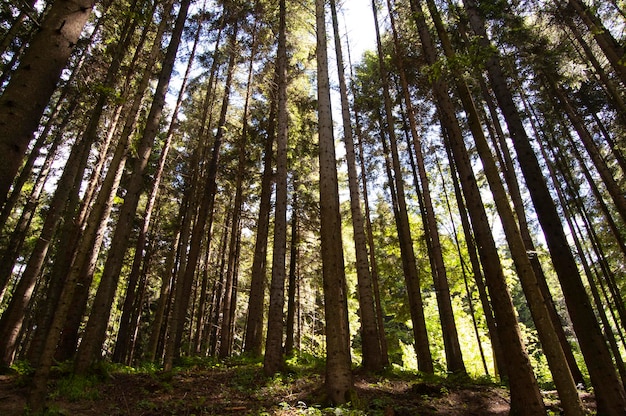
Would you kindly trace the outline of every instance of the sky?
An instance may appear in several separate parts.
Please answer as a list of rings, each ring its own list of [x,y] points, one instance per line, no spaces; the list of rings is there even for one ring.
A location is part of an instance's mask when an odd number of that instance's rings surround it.
[[[339,20],[340,30],[344,35],[344,46],[346,35],[350,45],[350,52],[353,63],[359,61],[364,51],[370,49],[374,50],[376,42],[371,0],[344,0],[339,9]]]

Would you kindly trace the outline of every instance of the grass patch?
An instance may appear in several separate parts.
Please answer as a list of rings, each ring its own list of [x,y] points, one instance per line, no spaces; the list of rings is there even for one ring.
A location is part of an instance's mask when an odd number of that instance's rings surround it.
[[[100,398],[100,394],[98,388],[99,381],[98,377],[93,375],[87,376],[78,376],[74,375],[66,378],[62,378],[57,381],[55,388],[51,394],[52,399],[60,398],[61,397],[71,402],[86,400],[96,400]]]

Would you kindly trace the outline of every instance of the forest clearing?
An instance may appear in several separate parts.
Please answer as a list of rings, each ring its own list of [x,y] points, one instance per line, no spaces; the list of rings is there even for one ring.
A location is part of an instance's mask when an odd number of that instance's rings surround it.
[[[189,414],[510,415],[626,416],[626,0],[16,0],[0,2],[0,414]]]

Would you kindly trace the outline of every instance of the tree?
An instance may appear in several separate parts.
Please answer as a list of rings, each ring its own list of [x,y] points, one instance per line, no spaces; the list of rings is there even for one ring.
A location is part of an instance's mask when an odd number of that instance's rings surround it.
[[[20,65],[11,76],[11,80],[0,98],[0,166],[0,206],[4,204],[11,185],[22,163],[23,158],[41,117],[68,60],[90,15],[94,4],[93,0],[70,0],[62,2],[55,2],[49,10],[38,31],[20,60]]]
[[[231,52],[229,57],[224,88],[224,92],[211,153],[202,189],[201,200],[197,214],[197,220],[193,227],[189,249],[184,270],[179,274],[179,278],[176,282],[173,309],[170,319],[170,331],[168,335],[164,367],[168,370],[172,369],[174,356],[178,354],[183,333],[185,318],[191,295],[191,291],[203,240],[207,231],[210,237],[217,184],[217,177],[221,148],[224,137],[227,114],[229,107],[233,76],[236,60],[238,25],[238,16],[230,16],[233,20],[229,41]]]
[[[268,313],[268,324],[264,362],[264,374],[271,375],[283,369],[283,336],[284,322],[283,318],[286,257],[287,219],[287,143],[289,130],[287,108],[287,69],[286,20],[286,0],[279,0],[279,25],[277,59],[276,67],[277,75],[277,130],[276,143],[277,147],[276,156],[276,193],[271,285],[270,290],[270,301]]]
[[[346,156],[350,195],[350,202],[356,258],[356,264],[358,284],[358,293],[361,328],[363,363],[364,368],[371,371],[380,371],[384,366],[380,342],[381,335],[376,318],[371,276],[366,243],[366,238],[356,166],[356,158],[352,130],[347,88],[345,79],[343,55],[340,39],[335,1],[330,2],[338,68],[338,72],[341,101],[344,141],[346,148]]]
[[[388,173],[390,188],[396,188],[392,193],[392,198],[395,193],[394,209],[397,230],[402,257],[402,261],[408,292],[409,303],[413,325],[415,348],[418,359],[418,369],[426,373],[434,373],[434,367],[429,344],[420,285],[420,278],[417,268],[417,263],[411,233],[404,188],[404,183],[397,145],[390,93],[388,74],[383,57],[383,50],[378,22],[376,2],[372,1],[377,42],[378,63],[381,76],[381,80],[386,128],[386,132],[390,143],[392,163],[392,171]],[[383,124],[381,116],[381,129]]]
[[[387,1],[390,14],[390,23],[393,36],[399,75],[402,85],[403,94],[407,109],[406,117],[408,118],[413,145],[417,161],[419,180],[416,180],[416,187],[422,187],[418,190],[423,212],[422,216],[426,235],[426,240],[434,283],[440,317],[442,324],[442,330],[448,371],[462,375],[466,372],[458,337],[451,300],[449,283],[443,257],[442,248],[435,214],[432,201],[429,179],[426,171],[421,141],[418,136],[414,110],[411,99],[399,43],[399,37],[395,25],[394,11],[391,1]]]
[[[349,332],[347,312],[347,299],[341,230],[341,224],[336,159],[331,110],[330,87],[328,72],[327,42],[324,0],[315,0],[317,47],[316,51],[318,80],[317,90],[318,98],[319,159],[320,167],[320,193],[321,241],[326,332],[326,390],[329,400],[337,405],[350,401],[353,388],[349,342]]]
[[[154,97],[142,136],[136,148],[137,155],[133,165],[133,173],[128,184],[124,201],[121,207],[115,232],[112,238],[112,249],[109,251],[90,317],[76,358],[75,371],[80,374],[85,372],[90,364],[100,356],[99,352],[104,341],[112,304],[123,264],[124,257],[140,197],[145,189],[144,180],[144,174],[148,165],[149,157],[159,128],[166,95],[186,20],[187,14],[191,0],[183,0],[178,11],[178,15],[161,70]]]
[[[444,134],[445,144],[452,156],[451,160],[458,172],[475,236],[495,315],[498,331],[498,337],[504,349],[507,353],[505,357],[506,371],[511,388],[511,413],[516,414],[544,414],[545,410],[539,389],[521,336],[514,309],[495,244],[494,238],[489,226],[485,210],[467,152],[452,100],[448,94],[448,86],[444,79],[437,77],[431,81],[436,103]],[[437,54],[419,2],[412,0],[411,7],[427,63],[432,66],[437,61]]]

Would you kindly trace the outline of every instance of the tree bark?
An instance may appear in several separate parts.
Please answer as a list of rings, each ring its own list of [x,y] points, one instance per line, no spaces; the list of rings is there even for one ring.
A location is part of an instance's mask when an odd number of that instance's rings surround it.
[[[284,301],[284,289],[286,274],[286,250],[287,222],[286,217],[288,193],[287,186],[287,148],[289,127],[288,123],[287,102],[287,84],[288,66],[286,35],[286,0],[279,0],[279,24],[277,58],[276,66],[278,91],[277,100],[277,133],[276,142],[277,146],[276,161],[276,185],[274,235],[272,262],[272,268],[268,320],[264,362],[264,374],[271,375],[283,369],[283,343],[284,321],[283,317]]]
[[[351,371],[351,366],[346,285],[342,243],[337,172],[330,97],[330,85],[328,72],[327,42],[324,0],[315,0],[317,47],[316,51],[318,80],[317,84],[318,104],[319,151],[320,173],[320,203],[322,268],[325,305],[326,335],[326,374],[325,385],[329,400],[335,404],[342,404],[351,400],[353,393],[353,381]]]
[[[21,165],[28,146],[38,126],[39,121],[54,91],[61,74],[71,54],[90,15],[95,0],[66,0],[54,2],[41,24],[38,33],[32,38],[28,48],[20,59],[20,65],[12,75],[11,80],[0,98],[0,207],[4,204],[11,185]]]

